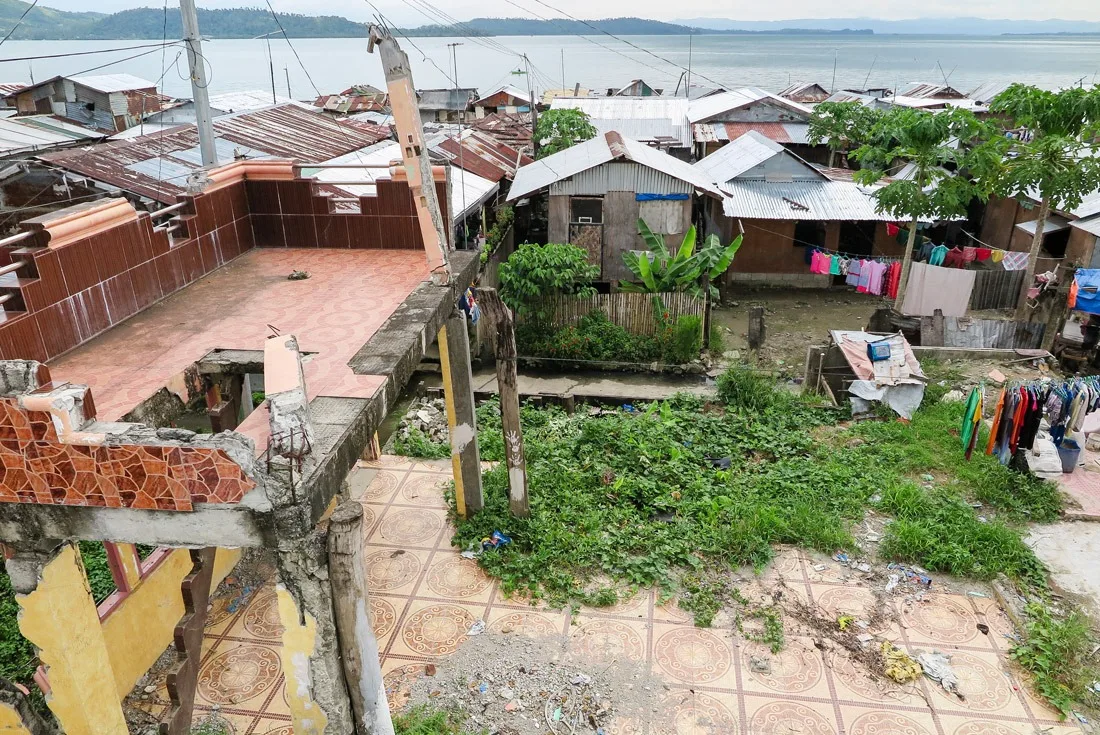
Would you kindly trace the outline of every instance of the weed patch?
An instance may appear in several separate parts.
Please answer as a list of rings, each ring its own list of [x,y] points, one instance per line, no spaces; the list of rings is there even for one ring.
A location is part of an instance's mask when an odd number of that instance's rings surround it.
[[[449,444],[432,441],[424,432],[417,428],[411,426],[407,437],[395,436],[394,441],[394,452],[399,455],[421,459],[444,459],[451,457],[451,448]]]
[[[1095,644],[1087,620],[1081,613],[1074,611],[1063,617],[1055,617],[1043,604],[1033,603],[1027,607],[1026,642],[1012,650],[1012,655],[1018,663],[1032,674],[1036,690],[1053,705],[1065,714],[1069,714],[1076,702],[1085,702],[1094,708],[1100,705],[1100,699],[1092,684],[1100,679],[1100,668],[1095,659]]]
[[[425,707],[418,707],[406,713],[395,715],[393,721],[395,735],[457,735],[467,731],[463,729],[466,719],[466,715],[450,710],[433,709]]]

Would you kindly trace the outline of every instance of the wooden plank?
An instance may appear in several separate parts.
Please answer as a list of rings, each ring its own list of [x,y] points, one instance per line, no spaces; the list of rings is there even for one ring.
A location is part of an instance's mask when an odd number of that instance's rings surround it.
[[[190,549],[193,566],[191,573],[184,578],[181,588],[185,609],[184,614],[174,631],[174,636],[178,659],[168,674],[166,684],[171,703],[167,717],[159,726],[160,735],[186,735],[190,733],[201,658],[201,649],[216,552],[216,548]]]

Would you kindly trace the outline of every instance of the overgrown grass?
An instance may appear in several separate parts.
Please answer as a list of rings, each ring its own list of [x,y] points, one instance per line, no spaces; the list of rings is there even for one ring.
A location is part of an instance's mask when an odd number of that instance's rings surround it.
[[[451,457],[451,449],[448,443],[435,442],[419,429],[414,427],[410,427],[408,437],[395,436],[394,440],[394,452],[398,455],[422,459],[442,459]]]
[[[1062,617],[1055,617],[1044,605],[1033,603],[1027,607],[1026,640],[1012,651],[1013,657],[1032,674],[1036,690],[1053,705],[1067,715],[1077,703],[1086,703],[1094,709],[1100,705],[1100,698],[1093,686],[1100,678],[1100,667],[1095,658],[1095,643],[1092,637],[1087,619],[1076,610]]]
[[[98,605],[113,593],[117,588],[108,563],[106,549],[102,542],[81,541],[78,545],[94,601]]]
[[[468,731],[463,729],[467,716],[456,711],[418,707],[406,713],[394,715],[393,720],[395,735],[457,735]],[[478,731],[484,733],[484,730]]]

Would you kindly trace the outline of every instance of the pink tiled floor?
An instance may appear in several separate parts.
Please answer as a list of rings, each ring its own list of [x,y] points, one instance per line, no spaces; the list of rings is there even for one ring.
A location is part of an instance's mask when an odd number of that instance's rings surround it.
[[[423,253],[412,251],[296,249],[256,249],[50,364],[54,380],[91,385],[100,420],[116,420],[157,391],[213,348],[262,349],[271,325],[298,338],[301,350],[318,353],[306,366],[307,384],[311,395],[370,397],[383,382],[379,376],[355,376],[346,364],[428,273]],[[287,281],[287,276],[294,270],[307,270],[313,275],[306,281]]]
[[[1087,471],[1086,467],[1100,469],[1096,462],[1100,457],[1100,453],[1085,450],[1082,454],[1082,460],[1085,466],[1080,466],[1072,473],[1062,475],[1059,481],[1062,487],[1081,508],[1068,508],[1069,515],[1094,520],[1100,520],[1100,472]]]
[[[669,686],[655,695],[663,715],[647,723],[616,721],[606,732],[657,735],[1015,735],[1080,733],[1032,696],[1007,655],[1011,625],[992,599],[935,591],[923,604],[899,596],[887,599],[887,610],[897,616],[882,635],[912,654],[933,649],[949,653],[967,699],[959,701],[925,678],[903,687],[872,677],[835,648],[818,649],[811,635],[788,624],[786,648],[777,656],[739,634],[730,624],[699,630],[675,603],[659,605],[656,593],[645,591],[610,608],[582,608],[576,616],[502,595],[497,582],[453,549],[440,488],[449,481],[448,463],[385,457],[371,468],[361,467],[351,477],[352,495],[366,508],[365,551],[373,617],[391,709],[400,709],[408,700],[409,684],[424,674],[425,664],[479,641],[465,634],[475,620],[484,620],[489,630],[536,637],[567,636],[570,653],[579,660],[642,661]],[[279,647],[270,594],[266,589],[231,616],[218,606],[208,627],[196,716],[203,716],[217,703],[237,735],[288,733],[281,672],[266,652]],[[823,560],[794,549],[784,549],[760,578],[741,587],[747,596],[762,594],[782,579],[788,593],[841,613],[856,614],[869,603],[868,591],[813,567]],[[767,674],[752,670],[751,657],[767,656],[772,668]],[[989,625],[990,635],[980,633],[977,623]]]

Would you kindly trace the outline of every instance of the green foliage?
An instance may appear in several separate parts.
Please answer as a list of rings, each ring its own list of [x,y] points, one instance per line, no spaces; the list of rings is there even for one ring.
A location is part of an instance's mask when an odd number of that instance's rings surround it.
[[[831,152],[831,165],[836,152],[848,150],[853,147],[859,147],[869,142],[870,133],[883,116],[883,112],[875,108],[866,106],[857,102],[824,102],[815,106],[809,125],[808,136],[811,143],[816,144],[826,143]]]
[[[590,283],[599,276],[599,267],[588,263],[586,251],[569,244],[523,244],[500,267],[500,297],[518,315],[540,324],[548,320],[553,316],[546,299],[559,295],[589,296],[594,292]]]
[[[135,547],[140,560],[144,561],[156,551],[158,547],[150,545],[136,544]]]
[[[690,227],[676,253],[670,252],[662,235],[653,233],[644,220],[638,219],[638,227],[649,248],[648,252],[640,254],[630,251],[623,254],[624,263],[636,278],[636,282],[622,282],[619,287],[626,292],[661,293],[688,291],[699,297],[703,296],[701,279],[705,274],[712,282],[728,270],[743,241],[743,236],[738,236],[730,245],[723,247],[715,234],[708,236],[702,248],[696,251],[696,231],[694,227]],[[718,289],[711,284],[710,292],[711,298],[719,298]]]
[[[80,541],[79,548],[94,601],[98,605],[117,589],[108,563],[106,549],[103,543],[90,541]]]
[[[0,572],[0,677],[27,686],[33,691],[37,691],[33,683],[33,675],[38,665],[38,660],[33,646],[21,634],[18,627],[19,606],[16,601],[9,577],[5,570]]]
[[[190,735],[232,735],[231,725],[227,721],[215,714],[212,714],[193,725],[190,731]]]
[[[408,437],[397,436],[394,440],[394,451],[397,455],[423,459],[445,459],[451,457],[451,448],[449,444],[433,442],[423,431],[415,427],[410,427]]]
[[[576,325],[548,331],[536,324],[522,324],[516,329],[517,348],[523,357],[537,357],[584,362],[660,363],[678,365],[697,359],[701,348],[701,318],[696,316],[681,316],[674,323],[663,322],[656,336],[636,335],[610,321],[606,314],[599,310],[595,310],[580,319]]]
[[[800,399],[789,391],[780,388],[772,377],[744,365],[737,364],[731,367],[717,379],[718,395],[721,401],[732,409],[752,413],[761,414],[777,408],[782,409]]]
[[[697,359],[702,348],[702,317],[691,315],[680,316],[673,324],[667,326],[664,330],[663,358],[665,362],[672,364],[684,364]]]
[[[481,264],[487,263],[489,257],[501,243],[514,222],[514,209],[510,206],[503,206],[497,212],[496,220],[486,236],[486,241],[482,247],[481,254]]]
[[[455,710],[433,709],[422,705],[406,713],[394,715],[393,720],[395,735],[458,735],[468,731],[464,729],[467,716]],[[485,730],[477,730],[482,734]]]
[[[1031,673],[1036,690],[1049,702],[1064,714],[1069,714],[1077,702],[1086,702],[1096,707],[1100,702],[1092,683],[1100,680],[1100,670],[1093,656],[1095,645],[1086,616],[1075,610],[1062,617],[1056,617],[1042,604],[1032,603],[1027,607],[1026,637],[1024,642],[1013,649],[1012,656],[1025,669]]]
[[[569,148],[579,143],[596,137],[598,130],[591,124],[589,115],[581,110],[571,109],[552,109],[539,114],[535,130],[534,137],[538,144],[537,158],[541,159]]]
[[[251,395],[252,402],[254,408],[258,407],[263,404],[266,399],[266,394],[262,391],[253,391]]]
[[[715,355],[721,355],[726,351],[725,334],[722,327],[713,321],[710,327],[709,342],[709,352]]]
[[[947,219],[965,214],[968,206],[974,198],[988,199],[989,187],[980,183],[985,179],[973,179],[954,172],[987,161],[983,149],[974,145],[993,136],[992,128],[978,119],[969,111],[957,108],[933,112],[897,106],[881,116],[871,129],[865,143],[852,154],[862,167],[855,177],[860,184],[873,185],[891,173],[899,160],[913,165],[913,175],[904,179],[895,179],[874,192],[878,210],[903,219]],[[983,150],[983,155],[975,154],[974,150]]]

